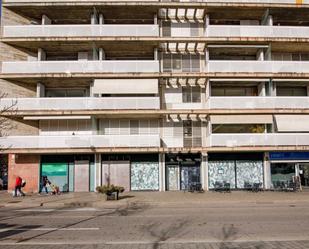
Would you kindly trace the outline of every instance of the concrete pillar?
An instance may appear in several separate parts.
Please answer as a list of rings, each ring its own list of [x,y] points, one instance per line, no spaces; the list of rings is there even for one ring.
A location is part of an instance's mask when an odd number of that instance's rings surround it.
[[[261,82],[258,86],[258,96],[266,96],[266,86],[265,82]]]
[[[203,154],[202,153],[201,164],[201,181],[202,187],[206,192],[208,189],[208,157],[207,153]]]
[[[276,82],[275,82],[271,80],[269,81],[270,91],[270,96],[276,96]]]
[[[263,167],[264,171],[264,188],[266,189],[270,189],[272,187],[271,176],[271,167],[269,159],[269,152],[265,152],[264,155],[264,159],[263,163],[264,169]]]
[[[103,48],[99,48],[99,60],[105,60],[106,58],[105,52]]]
[[[209,147],[211,146],[211,141],[212,127],[209,116],[208,117],[207,121],[208,119],[206,130],[206,146]]]
[[[264,50],[263,49],[259,49],[257,52],[256,59],[259,61],[264,61],[265,60],[264,55]]]
[[[105,22],[104,17],[102,13],[100,13],[99,16],[99,24],[101,25],[105,24]]]
[[[268,15],[266,23],[266,25],[271,26],[273,26],[273,16],[272,15]]]
[[[154,18],[154,25],[158,25],[158,15],[159,14],[155,13]]]
[[[43,97],[45,97],[45,85],[41,83],[37,83],[36,97],[38,98]]]
[[[52,24],[51,19],[49,19],[44,13],[42,16],[42,20],[41,21],[42,25],[51,25]]]
[[[91,118],[91,122],[92,134],[94,135],[98,135],[98,131],[97,120],[94,116],[92,117]]]
[[[207,13],[204,18],[204,36],[207,36],[207,27],[209,26],[210,20],[209,16]]]
[[[89,91],[89,95],[90,97],[94,97],[93,89],[94,85],[94,79],[90,84]]]
[[[157,61],[158,59],[158,48],[154,48],[154,60]]]
[[[159,156],[159,190],[162,191],[166,191],[166,186],[165,182],[166,184],[165,174],[166,170],[165,172],[165,155],[164,153],[160,153]]]
[[[98,16],[96,12],[95,12],[91,14],[91,24],[94,25],[98,24],[99,23]]]
[[[208,101],[208,100],[211,95],[211,88],[210,81],[208,78],[206,81],[205,93],[206,95],[205,94],[206,98],[206,101]]]
[[[46,53],[42,48],[38,48],[38,54],[37,58],[38,56],[38,61],[45,61],[46,59]]]
[[[261,25],[263,25],[272,26],[273,24],[273,16],[269,14],[269,9],[267,9],[264,14],[261,20]]]
[[[208,68],[209,54],[209,49],[207,46],[205,49],[205,68],[206,70],[204,71],[208,72]]]
[[[102,185],[101,172],[101,154],[95,154],[95,186],[100,186]]]
[[[264,54],[264,60],[270,61],[271,60],[272,60],[271,45],[271,43],[266,50]]]

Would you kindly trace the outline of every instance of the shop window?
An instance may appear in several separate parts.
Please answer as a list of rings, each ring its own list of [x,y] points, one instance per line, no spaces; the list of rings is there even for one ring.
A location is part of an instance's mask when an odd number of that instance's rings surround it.
[[[294,175],[295,177],[295,166],[294,164],[282,163],[277,163],[275,164],[271,164],[271,178],[273,185],[276,185],[282,183],[287,183],[288,181],[292,181],[293,177]]]

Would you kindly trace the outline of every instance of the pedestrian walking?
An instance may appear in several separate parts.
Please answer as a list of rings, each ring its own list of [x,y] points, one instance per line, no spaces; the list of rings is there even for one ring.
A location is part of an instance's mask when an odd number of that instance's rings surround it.
[[[15,186],[14,197],[16,197],[20,195],[22,196],[26,196],[25,195],[22,190],[22,186],[23,188],[26,184],[25,180],[24,182],[23,179],[19,176],[17,176],[15,182]]]
[[[48,187],[51,183],[49,180],[47,176],[42,176],[42,185],[40,190],[40,194],[43,190],[44,188],[47,195],[48,193]]]

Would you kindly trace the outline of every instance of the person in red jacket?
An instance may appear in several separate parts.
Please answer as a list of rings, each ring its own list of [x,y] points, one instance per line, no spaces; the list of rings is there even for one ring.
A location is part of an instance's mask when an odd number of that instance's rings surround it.
[[[25,195],[22,191],[21,189],[22,187],[23,181],[21,177],[19,176],[17,176],[15,182],[15,191],[14,196],[17,197],[17,190],[22,196],[26,196]]]

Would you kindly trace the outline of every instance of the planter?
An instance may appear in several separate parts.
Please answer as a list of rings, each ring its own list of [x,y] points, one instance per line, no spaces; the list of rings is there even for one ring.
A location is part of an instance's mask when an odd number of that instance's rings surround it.
[[[106,193],[106,200],[119,200],[119,192],[117,191],[118,192],[114,192]]]
[[[110,185],[104,185],[102,186],[98,186],[96,187],[96,191],[100,193],[105,195],[106,196],[106,200],[119,200],[119,193],[120,193],[124,192],[124,188],[120,186]]]

